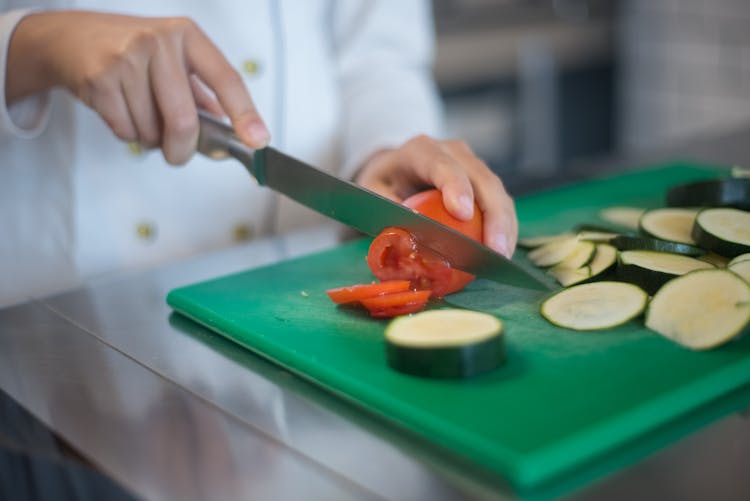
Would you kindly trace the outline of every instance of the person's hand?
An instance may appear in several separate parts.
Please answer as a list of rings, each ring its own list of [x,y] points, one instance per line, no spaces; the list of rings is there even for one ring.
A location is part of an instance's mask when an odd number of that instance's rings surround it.
[[[513,200],[506,191],[501,181],[482,160],[475,156],[467,144],[461,141],[440,141],[424,136],[417,136],[398,148],[379,152],[372,156],[358,172],[355,181],[364,187],[398,202],[417,192],[430,187],[438,188],[443,193],[443,202],[450,213],[463,221],[472,218],[474,199],[482,211],[484,219],[483,239],[485,244],[507,257],[512,256],[517,241],[518,227]]]
[[[170,164],[181,164],[187,161],[195,150],[198,134],[197,106],[219,116],[228,116],[241,140],[255,148],[264,147],[269,142],[269,133],[254,105],[240,75],[194,22],[186,18],[147,18],[79,11],[59,11],[31,14],[22,20],[13,34],[9,48],[6,93],[7,103],[56,86],[63,86],[99,114],[119,138],[150,148],[159,147]]]

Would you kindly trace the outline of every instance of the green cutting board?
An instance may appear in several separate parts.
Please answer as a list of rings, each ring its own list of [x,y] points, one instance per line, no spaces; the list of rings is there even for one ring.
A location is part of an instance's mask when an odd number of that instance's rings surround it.
[[[675,429],[691,429],[727,411],[725,399],[740,392],[744,399],[750,386],[750,335],[709,352],[691,352],[644,328],[640,319],[607,331],[579,333],[551,326],[538,315],[538,302],[519,294],[488,308],[504,320],[508,353],[507,363],[496,371],[468,380],[429,380],[401,374],[387,367],[383,334],[385,322],[371,319],[359,310],[334,306],[324,293],[325,289],[373,280],[364,259],[370,241],[361,240],[321,253],[172,290],[166,300],[175,310],[305,378],[428,439],[485,470],[496,472],[518,490],[527,491],[573,476],[577,470],[606,463],[617,465],[634,459],[631,446],[648,437],[650,445],[672,441]],[[666,188],[677,183],[719,176],[723,170],[692,165],[669,165],[585,182],[519,199],[517,206],[523,236],[561,232],[580,222],[597,222],[597,211],[612,205],[662,206]],[[698,421],[685,426],[687,416],[697,416]],[[636,456],[646,454],[654,445],[642,447]],[[516,259],[525,261],[521,252]]]

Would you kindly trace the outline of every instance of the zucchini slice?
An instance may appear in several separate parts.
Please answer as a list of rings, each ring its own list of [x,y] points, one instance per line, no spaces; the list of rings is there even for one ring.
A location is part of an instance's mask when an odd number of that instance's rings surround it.
[[[591,277],[593,278],[607,271],[617,263],[617,252],[616,248],[608,244],[600,244],[602,243],[596,245],[596,253],[589,265],[591,272]]]
[[[646,326],[664,336],[690,349],[701,350],[712,348],[723,344],[743,332],[750,322],[750,285],[735,274],[727,271],[714,269],[691,272],[668,283],[653,297],[646,314]]]
[[[738,275],[746,281],[750,282],[750,260],[741,261],[730,265],[728,269]]]
[[[389,366],[401,372],[417,376],[437,378],[462,378],[469,377],[495,369],[504,361],[505,352],[502,322],[495,316],[475,311],[459,309],[441,309],[426,311],[410,316],[398,317],[389,324],[385,331],[386,353]]]
[[[528,257],[535,265],[542,267],[552,266],[561,262],[576,250],[579,243],[577,237],[573,236],[564,239],[552,241],[537,248],[529,252]]]
[[[596,279],[601,275],[612,267],[617,262],[617,251],[613,246],[606,244],[597,244],[595,250],[593,257],[588,265],[575,269],[564,267],[558,265],[551,268],[548,273],[557,279],[558,282],[564,287],[568,287],[575,284]]]
[[[724,256],[733,257],[746,253],[750,253],[750,212],[731,208],[712,208],[700,211],[695,221],[692,231],[693,238],[703,247]]]
[[[580,231],[577,235],[578,239],[582,241],[586,241],[598,243],[603,242],[608,242],[619,235],[619,233],[612,232],[606,231],[595,231],[588,230],[584,231]]]
[[[646,209],[631,207],[610,207],[599,212],[599,217],[605,221],[630,229],[637,230],[639,227],[639,220]]]
[[[724,256],[722,256],[713,252],[708,252],[701,256],[697,257],[697,259],[707,262],[718,268],[723,268],[728,266],[730,259]]]
[[[583,242],[579,241],[572,252],[564,259],[554,266],[556,267],[565,268],[579,268],[587,265],[594,257],[596,246],[593,242]]]
[[[584,281],[591,278],[592,274],[590,266],[585,266],[578,268],[556,266],[551,268],[548,273],[554,277],[564,288]]]
[[[610,244],[622,251],[629,250],[648,250],[662,252],[667,252],[692,256],[700,256],[707,252],[702,248],[684,243],[677,242],[648,237],[620,235],[611,240]]]
[[[541,306],[541,315],[554,325],[570,329],[583,331],[604,329],[620,325],[634,318],[642,313],[648,301],[648,296],[645,291],[634,285],[620,282],[603,281],[588,284],[578,285],[563,290],[547,299]]]
[[[712,264],[687,256],[670,253],[651,251],[622,251],[619,255],[619,260],[617,268],[617,275],[619,279],[639,286],[650,294],[654,294],[658,290],[667,282],[676,277],[698,269],[714,269]]]
[[[731,178],[728,179],[701,181],[675,186],[668,191],[666,199],[668,206],[677,207],[732,207],[746,210],[750,210],[750,178]]]
[[[582,223],[576,225],[573,230],[578,234],[589,232],[595,233],[614,234],[612,235],[623,234],[627,234],[631,232],[620,231],[624,228],[598,224]],[[640,208],[638,211],[642,211]]]
[[[660,208],[651,210],[644,213],[641,218],[639,224],[640,229],[649,236],[665,240],[694,245],[695,243],[691,235],[692,228],[698,212],[698,209],[670,208]]]
[[[535,248],[552,242],[564,240],[575,236],[571,233],[562,233],[564,234],[548,235],[519,239],[518,244],[519,246],[525,248]]]
[[[750,261],[750,253],[746,253],[737,256],[730,260],[727,266],[731,266],[738,263],[745,261]]]

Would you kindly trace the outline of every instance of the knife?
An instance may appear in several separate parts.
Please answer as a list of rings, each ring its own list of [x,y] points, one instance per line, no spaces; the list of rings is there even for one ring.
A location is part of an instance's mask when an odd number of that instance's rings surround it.
[[[211,158],[220,159],[232,157],[240,161],[260,185],[266,186],[322,214],[371,236],[377,236],[384,228],[393,226],[407,230],[422,244],[437,252],[448,260],[452,266],[484,278],[519,287],[549,290],[548,286],[531,274],[527,270],[484,245],[448,227],[353,183],[342,180],[270,147],[254,151],[240,141],[230,126],[200,110],[199,114],[200,128],[197,151]]]

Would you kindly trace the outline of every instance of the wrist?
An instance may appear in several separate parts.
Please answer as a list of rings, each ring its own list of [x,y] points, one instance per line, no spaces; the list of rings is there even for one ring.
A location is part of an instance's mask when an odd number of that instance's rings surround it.
[[[5,98],[8,105],[22,99],[48,90],[58,84],[52,64],[50,53],[54,38],[51,33],[54,24],[50,24],[50,17],[55,13],[30,13],[20,20],[14,29],[8,44],[6,66]]]

